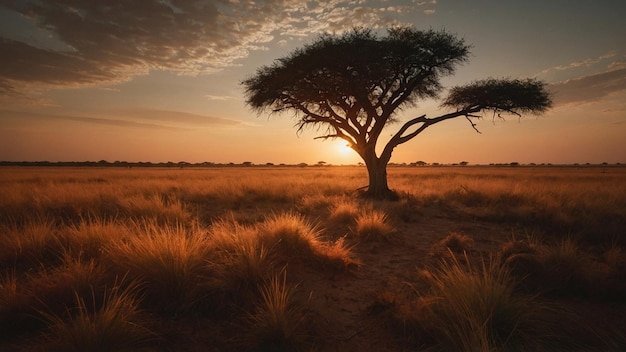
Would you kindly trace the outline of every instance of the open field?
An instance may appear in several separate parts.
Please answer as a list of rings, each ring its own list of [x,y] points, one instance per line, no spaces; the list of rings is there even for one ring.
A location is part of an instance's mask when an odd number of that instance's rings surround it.
[[[389,168],[390,187],[402,193],[399,202],[358,199],[356,190],[367,184],[365,168],[357,167],[158,169],[0,167],[0,351],[293,351],[626,351],[626,167],[607,167],[457,167]]]

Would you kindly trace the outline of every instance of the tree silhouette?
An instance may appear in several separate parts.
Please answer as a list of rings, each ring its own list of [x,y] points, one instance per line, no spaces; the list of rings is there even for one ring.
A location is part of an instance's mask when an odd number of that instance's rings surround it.
[[[326,139],[341,138],[362,157],[368,170],[369,186],[365,194],[377,198],[395,198],[395,193],[388,188],[386,169],[394,148],[414,138],[431,125],[454,118],[465,117],[475,130],[474,119],[480,111],[491,111],[495,114],[508,113],[518,115],[522,113],[541,113],[550,107],[551,102],[544,83],[533,79],[489,79],[450,89],[441,106],[452,111],[436,117],[419,116],[403,122],[378,155],[376,148],[383,129],[393,123],[398,123],[397,114],[403,108],[413,106],[420,99],[437,98],[443,89],[439,79],[454,73],[456,66],[466,61],[470,47],[457,37],[444,31],[423,31],[408,27],[395,27],[387,30],[387,36],[381,38],[368,29],[357,29],[339,36],[323,35],[310,44],[296,50],[286,57],[278,59],[271,65],[260,67],[254,75],[242,82],[246,93],[246,102],[259,113],[266,111],[273,113],[290,112],[296,116],[298,133],[307,127],[317,128],[324,133],[316,138]]]

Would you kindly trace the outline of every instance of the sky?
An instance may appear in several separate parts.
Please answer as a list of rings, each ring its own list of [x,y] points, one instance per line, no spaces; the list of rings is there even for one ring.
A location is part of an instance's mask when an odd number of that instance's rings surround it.
[[[472,45],[469,61],[458,67],[454,75],[441,80],[446,88],[485,78],[535,78],[545,81],[553,95],[554,107],[541,116],[494,118],[489,113],[477,122],[478,134],[463,117],[431,126],[423,134],[395,149],[391,162],[457,163],[464,160],[472,164],[505,163],[626,163],[626,0],[525,0],[341,0],[319,1],[291,0],[90,0],[0,0],[0,161],[117,161],[249,163],[308,163],[355,164],[361,159],[342,142],[317,140],[315,129],[297,135],[293,115],[270,116],[256,113],[246,106],[242,81],[254,75],[257,69],[291,53],[324,33],[338,34],[356,27],[372,28],[383,35],[387,27],[407,24],[419,29],[447,30]],[[445,113],[437,99],[424,101],[395,115],[401,121],[424,114],[431,118]],[[389,137],[400,125],[390,125],[382,134]]]

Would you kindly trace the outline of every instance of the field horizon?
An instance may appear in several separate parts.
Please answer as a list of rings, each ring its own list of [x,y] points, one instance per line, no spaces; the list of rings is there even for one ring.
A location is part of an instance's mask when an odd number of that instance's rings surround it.
[[[389,167],[389,186],[400,194],[399,201],[375,201],[359,197],[357,190],[367,184],[367,171],[360,166],[306,167],[177,167],[153,168],[79,167],[0,167],[0,348],[7,351],[139,350],[152,351],[242,350],[255,351],[586,351],[618,351],[626,349],[626,330],[621,323],[626,313],[626,168],[620,165],[578,166],[506,166]]]

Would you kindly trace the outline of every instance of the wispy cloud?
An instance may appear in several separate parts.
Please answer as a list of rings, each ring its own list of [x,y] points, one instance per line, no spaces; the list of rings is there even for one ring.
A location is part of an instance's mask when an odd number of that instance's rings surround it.
[[[13,119],[58,120],[74,121],[84,123],[130,128],[172,130],[187,130],[199,127],[210,126],[234,126],[243,124],[239,121],[178,111],[161,110],[153,109],[141,109],[137,108],[110,112],[108,114],[114,116],[92,116],[21,111],[9,110],[0,110],[0,120]]]
[[[614,50],[605,54],[601,55],[597,57],[589,58],[572,62],[565,64],[559,65],[545,69],[535,75],[535,77],[539,77],[548,75],[555,72],[564,71],[581,68],[594,66],[606,61],[617,56],[617,54]]]
[[[208,99],[206,100],[217,101],[224,101],[234,99],[234,97],[227,95],[212,95],[208,94],[204,96]]]
[[[27,0],[23,1],[2,1],[4,16],[21,17],[16,25],[39,29],[39,35],[46,33],[48,39],[31,40],[0,31],[0,94],[13,95],[19,89],[24,89],[34,85],[46,87],[73,87],[116,84],[155,70],[165,70],[183,74],[200,74],[213,72],[235,65],[237,60],[245,57],[253,50],[264,50],[267,43],[324,31],[335,32],[351,29],[356,26],[379,27],[393,24],[396,12],[415,13],[422,11],[433,11],[434,1],[413,2],[408,6],[396,6],[389,10],[385,0],[333,0],[327,1],[299,0],[196,0],[94,1]]]
[[[566,65],[560,65],[553,68],[560,71],[574,68],[583,67],[588,67],[598,63],[616,56],[616,53],[613,51],[606,54],[596,58],[589,58],[584,60],[578,61],[573,62]]]
[[[600,73],[588,75],[552,84],[549,87],[554,94],[554,99],[555,105],[570,104],[576,104],[592,102],[608,96],[615,93],[626,91],[626,68],[621,68]]]
[[[218,117],[196,114],[187,112],[155,109],[139,108],[134,109],[129,109],[116,112],[119,116],[123,116],[127,119],[138,121],[156,121],[167,122],[192,127],[211,125],[232,126],[241,124],[240,121]]]
[[[117,119],[93,117],[72,115],[52,114],[47,113],[31,112],[4,110],[0,110],[0,120],[17,118],[21,119],[48,120],[61,120],[81,122],[91,124],[105,125],[128,128],[129,127],[133,128],[171,130],[184,130],[184,128],[179,127],[162,125],[158,124]]]

